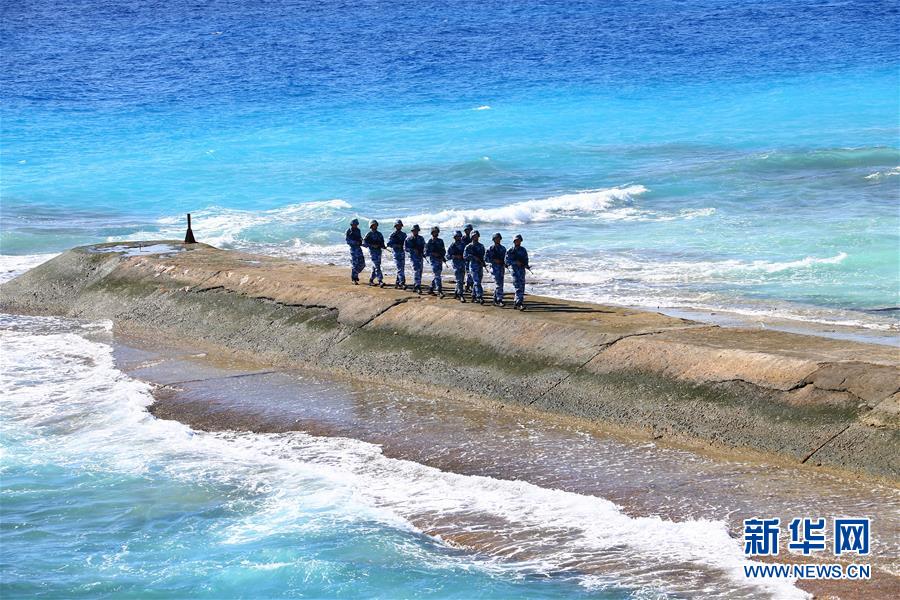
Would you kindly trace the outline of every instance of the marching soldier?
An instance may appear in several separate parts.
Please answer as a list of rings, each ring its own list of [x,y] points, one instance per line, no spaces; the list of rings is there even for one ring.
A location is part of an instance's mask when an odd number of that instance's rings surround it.
[[[350,223],[350,227],[345,234],[345,240],[350,248],[351,260],[351,280],[354,285],[358,285],[359,279],[359,274],[365,269],[365,263],[362,248],[362,235],[358,227],[359,223],[358,219],[354,218]]]
[[[469,223],[465,225],[463,232],[463,237],[462,239],[465,246],[472,242],[471,237],[473,229],[473,225]],[[466,261],[466,265],[465,292],[468,293],[472,289],[473,281],[471,274],[468,269],[468,261]]]
[[[485,265],[484,257],[485,253],[485,246],[479,242],[480,234],[477,230],[472,233],[471,241],[466,247],[464,253],[464,257],[469,267],[469,271],[472,278],[472,301],[484,304],[482,281],[483,269]]]
[[[447,251],[447,256],[451,261],[454,269],[455,285],[454,297],[464,303],[465,299],[464,285],[466,274],[466,263],[464,257],[465,248],[466,244],[463,241],[463,236],[462,232],[457,230],[454,234],[454,241],[449,247]]]
[[[524,300],[525,290],[525,270],[530,268],[527,250],[522,245],[523,237],[517,234],[514,239],[514,246],[509,249],[506,255],[506,263],[510,268],[512,273],[513,283],[515,290],[515,307],[519,310],[525,310]]]
[[[423,261],[425,250],[425,240],[419,235],[420,229],[419,225],[415,224],[411,230],[411,235],[405,240],[405,248],[410,257],[414,272],[414,284],[413,291],[417,293],[421,294],[421,285],[423,266]]]
[[[493,296],[493,305],[503,307],[504,290],[505,261],[507,250],[501,243],[502,237],[499,232],[494,234],[492,238],[493,244],[485,251],[485,261],[490,264],[491,269],[495,284]]]
[[[402,231],[403,227],[403,220],[397,219],[394,225],[394,232],[392,232],[386,246],[392,250],[397,272],[395,287],[399,289],[406,289],[405,272],[405,242],[407,237],[406,233]]]
[[[383,275],[381,267],[382,254],[382,250],[386,248],[383,235],[378,230],[378,221],[373,219],[370,223],[370,230],[363,240],[363,246],[369,248],[370,257],[372,261],[373,267],[372,272],[370,276],[369,285],[374,285],[376,279],[379,286],[384,288]]]
[[[436,226],[431,228],[431,238],[426,244],[425,249],[425,253],[429,258],[433,274],[433,278],[429,292],[431,295],[436,294],[441,298],[445,297],[442,291],[442,268],[446,258],[445,246],[443,240],[438,237],[440,231],[439,227]]]

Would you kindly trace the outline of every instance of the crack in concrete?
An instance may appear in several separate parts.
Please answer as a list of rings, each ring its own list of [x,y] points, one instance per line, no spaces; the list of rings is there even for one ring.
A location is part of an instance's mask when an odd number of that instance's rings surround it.
[[[658,334],[672,330],[667,328],[667,329],[645,332],[634,334],[625,335],[614,340],[606,344],[601,345],[597,352],[586,361],[563,377],[528,403],[528,406],[531,406],[561,384],[583,369],[584,367],[595,359],[603,352],[615,344],[627,338]],[[674,328],[678,330],[683,328]]]
[[[804,464],[814,455],[818,452],[825,446],[842,434],[851,427],[853,423],[851,422],[839,431],[833,435],[820,445],[808,454],[806,456],[799,464]]]
[[[236,294],[252,300],[258,300],[267,303],[289,308],[295,308],[323,310],[338,312],[337,307],[330,307],[325,305],[313,304],[291,303],[278,300],[270,297],[250,295],[237,290],[229,289],[221,285],[197,289],[192,289],[187,293],[195,293],[197,294],[222,290],[221,291],[228,294]]]
[[[338,340],[333,343],[326,352],[343,342],[354,334],[367,326],[379,317],[383,315],[393,308],[410,301],[420,299],[417,297],[409,297],[407,298],[401,298],[394,301],[386,307],[372,316],[359,326],[354,328]]]

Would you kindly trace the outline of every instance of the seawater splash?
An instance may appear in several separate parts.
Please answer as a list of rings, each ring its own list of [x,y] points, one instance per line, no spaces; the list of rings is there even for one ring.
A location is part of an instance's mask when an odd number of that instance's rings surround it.
[[[639,185],[633,185],[628,187],[593,190],[567,194],[541,199],[518,202],[495,208],[452,209],[433,213],[418,214],[406,217],[405,222],[452,227],[459,227],[468,222],[473,222],[503,225],[519,225],[546,221],[557,218],[570,218],[580,215],[612,219],[623,219],[635,216],[637,212],[634,208],[624,207],[614,210],[610,210],[616,202],[628,202],[635,196],[648,192],[646,187]]]
[[[47,253],[45,254],[23,255],[0,255],[0,283],[3,283],[57,256],[57,253]]]
[[[130,378],[116,369],[109,346],[68,330],[63,319],[5,317],[1,325],[5,367],[0,376],[4,405],[2,432],[8,462],[92,472],[97,477],[160,477],[185,484],[231,488],[242,509],[195,543],[237,545],[264,544],[288,536],[369,521],[389,529],[425,533],[465,552],[450,561],[504,577],[582,578],[584,586],[597,587],[599,579],[607,589],[653,589],[661,596],[703,593],[706,597],[807,597],[786,581],[746,581],[741,570],[746,562],[738,541],[730,537],[724,522],[702,520],[675,522],[653,517],[633,518],[603,498],[543,488],[529,483],[453,474],[411,462],[384,457],[378,446],[350,439],[317,437],[301,433],[272,434],[195,432],[177,422],[155,420],[145,409],[153,401],[148,385]],[[143,541],[117,560],[139,561]],[[256,569],[288,569],[278,561],[266,561]]]
[[[265,238],[281,241],[296,226],[333,221],[330,226],[338,226],[339,222],[333,218],[344,214],[353,207],[343,199],[328,200],[297,203],[274,209],[260,210],[247,210],[210,206],[193,212],[194,228],[199,241],[222,247],[231,247],[239,245],[249,239],[258,241]],[[137,231],[126,236],[110,236],[107,241],[130,241],[160,238],[180,238],[184,233],[184,215],[165,216],[157,220],[158,230]]]

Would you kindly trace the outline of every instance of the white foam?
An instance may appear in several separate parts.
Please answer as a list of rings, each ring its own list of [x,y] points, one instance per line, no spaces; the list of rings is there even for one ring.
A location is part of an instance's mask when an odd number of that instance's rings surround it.
[[[490,110],[491,108],[491,106],[487,105],[482,105],[472,109],[478,111]]]
[[[468,222],[515,225],[546,221],[556,218],[583,215],[597,216],[607,212],[616,201],[628,201],[634,196],[644,193],[648,190],[640,184],[626,187],[586,191],[515,203],[495,208],[473,208],[444,210],[434,213],[425,213],[406,217],[403,222],[416,223],[425,226],[436,225],[444,227],[460,227]],[[617,213],[608,213],[607,218],[625,218],[633,213],[627,208]]]
[[[242,236],[250,230],[270,226],[289,226],[309,224],[353,207],[349,203],[341,199],[334,199],[291,204],[274,209],[259,211],[233,209],[216,206],[211,206],[192,213],[194,231],[198,241],[221,247],[233,247],[243,242]],[[162,217],[156,221],[161,228],[156,231],[139,231],[126,236],[112,236],[107,238],[107,242],[122,241],[133,241],[158,238],[178,238],[183,237],[186,223],[184,215]]]
[[[746,563],[738,541],[730,537],[723,521],[672,522],[655,517],[631,518],[613,503],[602,498],[543,488],[529,483],[447,473],[417,463],[385,457],[378,446],[346,438],[322,438],[299,433],[271,434],[193,432],[177,422],[156,420],[145,411],[152,400],[149,387],[115,370],[110,348],[66,331],[40,335],[24,330],[0,332],[5,365],[0,374],[0,393],[4,400],[4,434],[14,442],[14,452],[29,452],[30,459],[103,471],[154,472],[192,483],[227,483],[256,498],[254,509],[221,530],[222,543],[237,543],[312,528],[331,528],[339,521],[374,520],[395,528],[427,532],[437,539],[467,533],[488,536],[485,542],[474,549],[490,559],[486,562],[468,554],[455,559],[480,569],[487,565],[508,574],[569,572],[574,576],[587,573],[584,585],[597,586],[597,577],[618,585],[656,588],[676,594],[726,598],[769,596],[781,598],[807,597],[787,580],[745,580],[741,569]],[[58,327],[62,320],[32,318],[26,323]],[[287,568],[283,563],[260,563],[262,569]]]
[[[10,280],[35,267],[59,255],[55,253],[48,253],[46,254],[22,255],[0,255],[0,283]]]
[[[886,171],[876,172],[869,175],[865,176],[865,179],[870,180],[874,180],[876,181],[881,179],[890,177],[900,175],[900,166],[891,169]]]

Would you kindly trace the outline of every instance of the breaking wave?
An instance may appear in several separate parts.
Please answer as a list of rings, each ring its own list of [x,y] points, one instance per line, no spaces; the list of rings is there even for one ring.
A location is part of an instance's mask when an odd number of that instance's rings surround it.
[[[282,242],[291,238],[292,228],[301,225],[308,225],[320,220],[334,219],[343,216],[352,206],[342,198],[293,204],[273,209],[258,211],[233,209],[217,206],[212,206],[193,212],[194,230],[198,240],[215,246],[228,247],[241,246],[251,238],[257,241]],[[160,228],[155,231],[140,231],[124,236],[110,236],[107,241],[139,240],[163,237],[179,239],[183,236],[185,227],[184,215],[161,217],[157,222]]]
[[[453,209],[436,212],[413,215],[404,218],[405,222],[446,227],[459,227],[468,222],[508,225],[519,225],[545,221],[562,217],[571,218],[579,216],[590,216],[613,219],[635,216],[639,211],[631,207],[625,206],[617,209],[613,206],[618,202],[629,202],[633,197],[648,192],[647,188],[641,185],[578,192],[541,199],[524,201],[494,208],[473,208]]]
[[[389,528],[426,534],[434,541],[468,551],[456,559],[475,569],[486,568],[511,577],[556,575],[583,578],[593,588],[599,575],[609,586],[652,589],[665,596],[702,594],[709,598],[807,597],[787,581],[745,580],[741,567],[749,562],[723,521],[693,520],[677,522],[655,517],[632,517],[604,498],[544,488],[530,483],[456,474],[384,455],[379,446],[353,439],[321,437],[300,433],[196,432],[177,422],[154,419],[146,410],[152,401],[150,386],[126,376],[116,368],[110,347],[66,330],[64,319],[30,318],[0,333],[8,362],[0,377],[6,408],[6,430],[14,444],[15,460],[30,460],[32,451],[56,465],[90,469],[111,479],[120,474],[160,474],[173,481],[242,490],[250,502],[241,513],[217,526],[210,544],[240,544],[360,521],[377,522]]]
[[[894,168],[889,170],[876,172],[869,175],[865,176],[865,179],[877,181],[886,178],[898,175],[900,175],[900,166]]]

